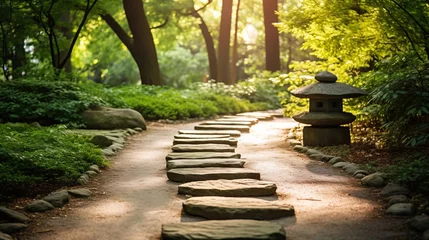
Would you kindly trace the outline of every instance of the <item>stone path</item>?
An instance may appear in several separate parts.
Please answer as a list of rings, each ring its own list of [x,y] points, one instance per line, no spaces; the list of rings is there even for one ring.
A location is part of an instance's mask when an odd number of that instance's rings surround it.
[[[261,196],[275,194],[276,184],[259,181],[261,174],[253,170],[242,168],[232,168],[225,164],[218,167],[208,167],[214,165],[213,159],[230,158],[241,158],[240,154],[234,155],[220,152],[235,152],[234,148],[229,145],[221,144],[213,144],[214,140],[218,142],[223,138],[209,138],[197,137],[193,139],[187,135],[185,140],[180,135],[175,135],[172,148],[173,152],[167,155],[166,160],[178,159],[173,161],[177,162],[186,161],[186,166],[193,166],[192,168],[184,167],[179,168],[167,164],[167,176],[170,181],[179,182],[194,182],[190,184],[179,186],[179,193],[195,195],[212,195],[207,197],[193,197],[183,202],[183,209],[185,213],[213,220],[242,219],[268,220],[291,216],[295,214],[294,207],[284,201],[270,201],[254,198],[239,198],[230,196]],[[182,223],[162,225],[162,235],[164,239],[278,239],[286,239],[284,228],[275,223],[263,222],[234,222],[205,221],[197,223],[187,224]],[[257,118],[234,117],[230,116],[218,121],[210,121],[204,122],[194,127],[197,130],[209,130],[214,131],[237,130],[243,133],[250,132],[250,127],[258,122]],[[273,119],[271,115],[258,114],[257,117],[266,120]],[[191,164],[196,158],[200,159],[198,164]],[[182,141],[186,141],[187,144],[177,144]],[[201,144],[210,140],[211,144]],[[203,163],[208,158],[208,166]],[[183,130],[178,132],[186,134]],[[235,141],[234,137],[229,139]]]
[[[227,135],[224,130],[208,131],[192,130],[197,123],[177,124],[150,123],[147,131],[130,138],[124,150],[111,159],[112,166],[93,179],[87,186],[94,193],[89,199],[81,200],[71,199],[65,208],[57,208],[46,214],[37,215],[20,238],[28,240],[87,239],[125,239],[130,240],[145,239],[149,240],[160,239],[162,230],[166,240],[175,232],[190,228],[197,229],[192,236],[195,239],[204,234],[210,234],[227,226],[234,227],[234,234],[258,233],[268,229],[279,238],[270,239],[284,239],[285,229],[289,240],[360,240],[375,239],[396,240],[409,239],[403,218],[384,216],[384,204],[379,203],[378,190],[362,187],[359,181],[321,161],[312,160],[303,154],[295,153],[285,140],[287,129],[293,121],[278,118],[273,120],[261,120],[250,128],[250,133],[232,132],[238,140],[236,151],[242,158],[170,160],[166,162],[165,158],[171,151],[173,136],[185,134],[212,135]],[[207,196],[246,197],[262,199],[272,202],[277,201],[292,205],[296,215],[272,220],[210,220],[185,213],[181,205],[192,196]],[[202,164],[204,160],[208,162],[221,161],[245,161],[244,169],[260,172],[261,180],[251,179],[196,181],[185,183],[168,181],[166,165],[177,162],[183,166],[192,162]],[[224,231],[230,235],[222,239],[241,239]],[[267,223],[267,229],[253,228]]]

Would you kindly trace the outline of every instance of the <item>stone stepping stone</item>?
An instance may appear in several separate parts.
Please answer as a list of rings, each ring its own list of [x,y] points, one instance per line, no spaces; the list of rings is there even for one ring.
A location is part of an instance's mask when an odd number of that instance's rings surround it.
[[[181,134],[186,134],[205,135],[229,135],[233,137],[239,137],[241,134],[241,132],[237,130],[221,130],[217,131],[205,130],[179,130],[178,133]]]
[[[183,182],[202,181],[206,180],[229,179],[244,179],[242,178],[260,179],[260,173],[253,170],[242,168],[221,168],[210,167],[206,168],[180,168],[172,169],[167,171],[167,176],[169,180],[176,182]]]
[[[249,112],[247,113],[243,113],[237,114],[237,116],[244,117],[248,117],[257,118],[259,120],[272,120],[274,119],[273,115],[265,113],[257,112]]]
[[[178,144],[172,146],[172,151],[175,152],[235,152],[235,148],[227,144]]]
[[[283,226],[275,223],[253,220],[212,220],[210,221],[174,223],[166,224],[162,225],[162,239],[167,240],[207,240],[209,239],[224,240],[286,240],[286,233]]]
[[[182,168],[194,168],[215,167],[239,168],[241,168],[245,165],[245,161],[238,159],[193,159],[191,160],[171,160],[167,162],[167,169]]]
[[[254,125],[249,121],[240,121],[242,122],[234,121],[207,121],[200,124],[201,125],[232,125],[245,126],[249,126]]]
[[[174,139],[173,144],[173,145],[182,144],[227,144],[231,146],[237,146],[238,142],[238,140],[234,138],[210,138],[208,139]]]
[[[217,119],[215,120],[218,122],[250,122],[253,124],[251,125],[258,123],[258,119],[256,118],[243,117],[231,116],[224,116],[223,118]]]
[[[223,138],[230,138],[230,135],[207,135],[189,134],[177,134],[179,135],[175,135],[174,138],[179,139],[206,139]]]
[[[283,201],[270,201],[254,198],[221,197],[192,197],[183,202],[183,208],[186,213],[212,220],[239,219],[270,220],[294,215],[294,207],[291,205]]]
[[[250,132],[250,128],[249,126],[235,125],[198,125],[193,128],[196,130],[237,130],[243,133],[247,133]]]
[[[167,161],[171,160],[186,159],[202,159],[221,158],[234,158],[239,159],[241,158],[241,154],[236,153],[224,152],[172,152],[167,155],[166,158]]]
[[[218,179],[220,180],[198,181],[186,183],[179,185],[178,190],[179,194],[191,195],[194,196],[214,196],[237,197],[250,197],[269,196],[275,194],[277,187],[275,183],[271,182],[255,180],[256,179],[236,179],[232,180]]]

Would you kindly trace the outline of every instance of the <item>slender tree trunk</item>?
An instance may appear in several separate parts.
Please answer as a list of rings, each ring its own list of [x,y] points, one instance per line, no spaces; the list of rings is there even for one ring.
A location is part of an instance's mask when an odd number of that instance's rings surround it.
[[[70,11],[68,11],[63,13],[60,19],[61,23],[59,27],[58,25],[58,29],[66,39],[70,41],[72,39],[73,35],[73,34],[70,27],[72,26],[71,21],[71,16]],[[72,64],[70,59],[68,59],[65,63],[64,67],[64,71],[68,73],[72,73]],[[66,58],[67,53],[67,49],[64,49],[59,52],[59,56],[55,56],[60,60],[60,62]]]
[[[232,51],[231,70],[231,84],[235,84],[237,81],[237,65],[236,67],[238,56],[237,50],[238,46],[238,27],[239,13],[240,5],[241,1],[239,0],[237,2],[235,18],[234,37]]]
[[[275,14],[278,9],[278,4],[277,0],[263,0],[264,23],[265,27],[265,40],[266,62],[266,70],[273,72],[280,70],[280,53],[279,34],[277,29],[272,24],[278,22],[278,16]]]
[[[138,66],[142,84],[155,85],[162,85],[162,81],[155,47],[150,27],[144,10],[144,6],[142,0],[123,0],[123,5],[127,19],[133,38],[132,45],[129,49]]]
[[[24,40],[17,42],[14,47],[15,49],[13,50],[15,50],[12,57],[12,77],[13,79],[17,79],[21,77],[22,75],[22,71],[19,70],[20,68],[25,66],[27,62],[27,59],[25,50],[24,45]]]
[[[200,21],[199,27],[200,27],[203,36],[205,41],[208,56],[209,64],[210,75],[210,79],[217,79],[217,73],[218,69],[217,66],[217,62],[216,51],[215,51],[213,38],[205,22],[201,16],[198,12],[194,10],[192,13],[192,16],[199,19]]]
[[[233,0],[223,0],[222,3],[221,20],[219,33],[218,50],[218,77],[217,81],[222,82],[226,84],[231,84],[229,65],[230,66],[229,56],[230,48],[231,24]]]

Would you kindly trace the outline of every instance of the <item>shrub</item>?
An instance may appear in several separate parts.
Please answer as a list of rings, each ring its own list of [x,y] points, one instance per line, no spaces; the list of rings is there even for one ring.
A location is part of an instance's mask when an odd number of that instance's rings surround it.
[[[406,186],[415,191],[419,191],[429,193],[429,162],[426,155],[422,154],[417,154],[407,159],[403,159],[399,160],[398,164],[393,165],[388,167],[388,175],[393,181]]]
[[[69,134],[63,131],[64,127],[36,128],[26,124],[15,124],[9,123],[0,125],[0,136],[2,136],[2,141],[0,141],[0,186],[0,195],[8,191],[18,191],[27,187],[31,184],[38,184],[48,182],[54,182],[68,184],[74,182],[79,175],[88,169],[90,165],[95,164],[105,167],[107,163],[104,159],[101,150],[90,143],[87,137]]]
[[[0,83],[0,112],[2,112],[2,120],[6,122],[33,122],[37,121],[43,125],[59,124],[79,125],[82,123],[81,112],[93,106],[97,106],[103,103],[101,99],[90,95],[82,91],[78,84],[67,82],[44,82],[32,80],[18,80],[20,81],[4,82]]]

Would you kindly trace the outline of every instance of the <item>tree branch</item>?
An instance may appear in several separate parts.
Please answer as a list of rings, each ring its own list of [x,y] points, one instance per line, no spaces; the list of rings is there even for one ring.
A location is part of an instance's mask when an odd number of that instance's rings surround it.
[[[150,27],[150,29],[155,29],[164,27],[169,21],[169,16],[167,16],[165,20],[162,24],[159,25],[154,27]]]
[[[100,14],[99,12],[100,17],[105,21],[118,37],[126,47],[130,50],[133,48],[133,40],[128,34],[113,17],[113,16],[108,13],[104,11],[103,10]]]

